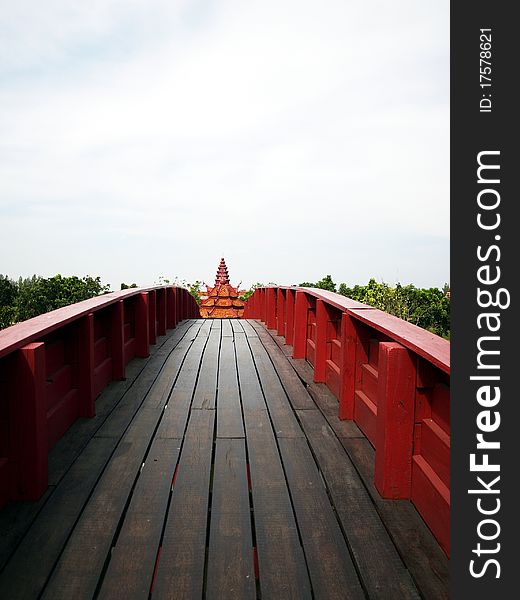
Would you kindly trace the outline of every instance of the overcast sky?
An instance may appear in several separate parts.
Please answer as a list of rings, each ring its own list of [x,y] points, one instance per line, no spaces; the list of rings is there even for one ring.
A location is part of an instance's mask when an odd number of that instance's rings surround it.
[[[15,277],[35,274],[98,275],[116,290],[122,282],[150,285],[161,277],[213,281],[220,256],[225,255],[232,282],[295,284],[331,274],[335,282],[366,283],[370,277],[388,282],[440,287],[449,277],[449,0],[321,0],[88,0],[0,0],[0,273]]]

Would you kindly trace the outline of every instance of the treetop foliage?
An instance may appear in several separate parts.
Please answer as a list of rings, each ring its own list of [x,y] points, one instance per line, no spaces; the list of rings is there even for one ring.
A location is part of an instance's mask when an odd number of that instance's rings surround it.
[[[336,285],[329,274],[316,282],[301,282],[299,287],[312,287],[337,293],[387,312],[443,337],[450,338],[450,293],[449,285],[445,284],[442,289],[436,288],[420,289],[411,284],[404,286],[398,283],[393,287],[384,282],[379,283],[373,278],[365,285],[356,285],[350,288],[344,283]],[[109,286],[102,284],[99,277],[86,276],[82,278],[76,276],[66,277],[59,274],[49,278],[34,275],[29,278],[20,278],[16,281],[0,273],[0,329],[49,311],[105,293],[110,292]],[[188,283],[175,278],[172,284],[187,288],[199,304],[203,282]],[[264,287],[263,283],[258,282],[240,296],[242,300],[247,301],[257,287]],[[121,283],[121,289],[137,287],[135,283],[129,284]],[[161,277],[160,284],[170,284],[169,280]]]
[[[28,278],[20,278],[16,281],[11,279],[4,275],[0,275],[0,329],[36,316],[110,291],[109,286],[101,283],[100,277],[87,276],[80,278],[76,276],[65,277],[59,274],[49,278],[34,275]]]
[[[300,284],[301,287],[312,287],[329,290],[374,307],[412,323],[431,332],[446,338],[450,338],[450,308],[449,285],[445,284],[442,290],[438,288],[420,289],[411,284],[404,286],[398,283],[393,287],[384,282],[378,283],[374,278],[370,279],[367,285],[356,285],[350,288],[343,282],[337,288],[329,274],[322,279],[314,284],[306,282]]]

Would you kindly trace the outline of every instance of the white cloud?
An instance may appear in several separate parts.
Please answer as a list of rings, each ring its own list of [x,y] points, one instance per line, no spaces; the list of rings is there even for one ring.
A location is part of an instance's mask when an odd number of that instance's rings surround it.
[[[331,273],[336,280],[360,284],[371,276],[423,285],[440,285],[449,278],[448,2],[367,2],[221,1],[189,2],[101,1],[86,4],[54,1],[10,3],[0,23],[6,60],[0,78],[0,214],[4,225],[0,248],[3,271],[11,274],[96,273],[116,286],[122,281],[154,282],[161,274],[211,281],[221,252],[225,252],[233,279],[295,283]]]

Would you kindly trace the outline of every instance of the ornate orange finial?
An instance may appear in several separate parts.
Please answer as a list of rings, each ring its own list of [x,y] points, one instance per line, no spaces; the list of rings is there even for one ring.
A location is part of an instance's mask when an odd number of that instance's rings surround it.
[[[203,318],[240,318],[244,310],[244,303],[239,297],[239,289],[231,286],[227,267],[224,258],[221,258],[216,275],[215,284],[213,288],[207,286],[207,296],[201,300],[200,313]]]
[[[215,286],[219,285],[226,285],[230,284],[229,276],[227,267],[224,258],[221,258],[218,268],[215,281]]]

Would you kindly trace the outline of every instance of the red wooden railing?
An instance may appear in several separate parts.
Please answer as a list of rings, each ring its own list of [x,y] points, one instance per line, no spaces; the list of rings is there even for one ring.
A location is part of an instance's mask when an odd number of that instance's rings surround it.
[[[97,297],[44,314],[0,331],[0,507],[10,500],[36,500],[47,488],[47,452],[78,417],[92,417],[95,413],[95,399],[110,381],[125,379],[125,366],[133,357],[148,357],[150,344],[155,344],[158,335],[163,335],[183,319],[199,317],[198,308],[193,297],[185,289],[161,286],[147,289],[130,289]]]
[[[268,287],[257,289],[248,301],[244,313],[244,318],[260,319],[270,329],[285,337],[286,344],[293,346],[292,358],[304,358],[314,367],[314,380],[326,384],[338,400],[338,414],[340,418],[354,420],[375,449],[375,485],[382,497],[408,499],[412,501],[445,551],[449,555],[449,517],[450,495],[449,489],[450,415],[450,346],[449,342],[414,325],[381,311],[334,293],[314,288]]]

